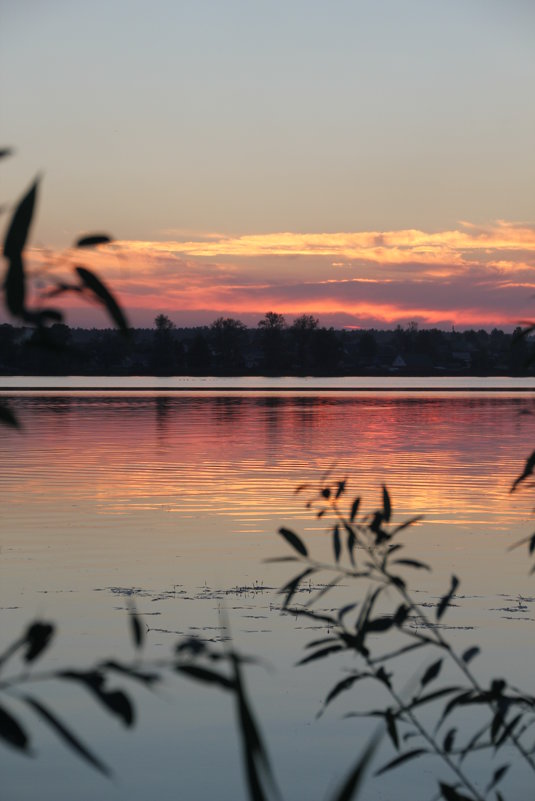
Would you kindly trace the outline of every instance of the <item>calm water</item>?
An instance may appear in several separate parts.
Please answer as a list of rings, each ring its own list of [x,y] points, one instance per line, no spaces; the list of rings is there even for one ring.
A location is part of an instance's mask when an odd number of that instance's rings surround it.
[[[292,575],[287,567],[263,565],[263,558],[287,553],[276,531],[284,523],[305,536],[315,554],[327,554],[324,521],[317,521],[293,490],[301,482],[316,482],[325,470],[348,480],[351,494],[361,494],[367,510],[379,503],[381,483],[388,484],[397,518],[424,513],[426,521],[407,536],[413,555],[431,561],[435,573],[414,583],[423,600],[441,595],[453,571],[462,577],[463,602],[453,613],[459,646],[481,643],[489,657],[480,666],[483,677],[505,671],[532,692],[534,589],[524,552],[505,553],[511,542],[532,532],[530,493],[509,494],[509,487],[535,443],[534,394],[491,381],[496,392],[445,392],[440,384],[434,392],[362,391],[283,392],[271,381],[269,391],[215,392],[209,380],[202,391],[169,392],[169,381],[159,393],[121,382],[120,392],[62,389],[70,379],[49,379],[53,391],[8,392],[10,402],[24,426],[22,433],[0,428],[2,531],[0,564],[2,639],[14,636],[36,615],[58,621],[60,634],[47,663],[87,665],[110,654],[132,657],[125,616],[126,592],[136,591],[138,608],[149,626],[148,652],[163,656],[181,634],[217,638],[221,602],[229,609],[234,637],[243,650],[268,657],[275,670],[253,669],[247,674],[286,796],[321,799],[355,757],[367,728],[340,718],[347,709],[341,704],[318,722],[313,719],[321,701],[337,679],[339,663],[293,668],[312,632],[275,612],[279,599],[274,590]],[[1,798],[28,800],[36,797],[71,800],[75,784],[78,799],[215,798],[223,800],[244,798],[232,706],[218,691],[193,686],[177,678],[155,696],[136,692],[140,723],[127,734],[79,694],[51,686],[43,693],[88,742],[116,767],[117,782],[107,783],[35,726],[38,759],[30,761],[0,749]],[[367,800],[396,799],[397,773],[371,785]],[[2,387],[35,386],[37,380],[3,379]],[[514,788],[516,801],[529,798],[522,784]],[[523,612],[511,612],[520,594],[526,600]]]

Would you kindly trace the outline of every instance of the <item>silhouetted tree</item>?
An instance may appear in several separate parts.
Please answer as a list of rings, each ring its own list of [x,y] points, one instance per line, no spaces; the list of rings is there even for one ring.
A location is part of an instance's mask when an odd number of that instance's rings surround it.
[[[286,327],[286,322],[283,315],[271,311],[266,313],[263,319],[259,321],[258,327],[261,331],[261,345],[263,353],[262,367],[268,372],[279,373],[284,372],[288,364],[287,351],[284,346],[284,331]]]
[[[222,366],[226,369],[239,369],[243,364],[243,354],[242,347],[245,339],[246,327],[241,321],[233,318],[227,318],[219,317],[211,325],[211,331],[217,359]]]

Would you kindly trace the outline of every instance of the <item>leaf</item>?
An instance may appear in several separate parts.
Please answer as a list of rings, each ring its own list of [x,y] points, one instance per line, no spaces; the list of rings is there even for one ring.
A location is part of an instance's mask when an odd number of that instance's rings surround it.
[[[440,782],[439,785],[442,797],[446,801],[472,801],[474,800],[465,795],[458,792],[452,785],[448,785],[444,783]]]
[[[48,646],[54,633],[54,626],[47,623],[37,622],[30,625],[25,635],[25,643],[27,646],[24,656],[24,661],[28,663],[34,661]]]
[[[95,246],[103,244],[108,244],[112,242],[112,239],[108,235],[100,234],[96,234],[92,235],[89,235],[79,238],[76,242],[74,246],[76,248],[86,248]]]
[[[336,644],[338,645],[328,646],[313,653],[303,658],[303,659],[296,663],[298,666],[306,664],[319,659],[324,658],[329,655],[344,650],[344,647],[340,644]]]
[[[391,532],[392,536],[407,528],[424,519],[424,515],[417,515],[405,521],[394,528]]]
[[[350,526],[346,526],[347,535],[347,548],[350,561],[353,567],[357,566],[356,565],[354,555],[354,549],[357,542],[355,534],[353,530]]]
[[[12,148],[6,147],[4,148],[0,148],[0,158],[4,158],[12,155],[14,151],[13,150]]]
[[[281,527],[279,530],[279,534],[298,552],[302,555],[306,557],[308,553],[307,549],[300,538],[292,531],[286,528]]]
[[[463,662],[467,664],[479,654],[481,649],[477,646],[472,646],[465,651],[462,655]]]
[[[389,616],[382,616],[368,621],[366,624],[366,629],[367,633],[378,633],[387,631],[395,625],[395,621],[393,617]]]
[[[339,609],[338,614],[338,620],[339,624],[341,624],[343,618],[346,614],[354,609],[358,606],[358,603],[354,602],[346,605]]]
[[[383,485],[383,510],[382,515],[385,521],[385,522],[389,522],[391,517],[392,509],[390,497],[387,489],[385,485]]]
[[[406,762],[416,758],[423,754],[428,753],[428,749],[418,748],[404,753],[387,763],[374,774],[376,776],[380,775]]]
[[[109,691],[104,688],[105,678],[101,671],[63,671],[58,674],[59,677],[80,682],[95,696],[110,713],[116,715],[126,727],[131,727],[134,722],[134,709],[128,697],[124,692],[119,690]]]
[[[15,316],[23,316],[25,309],[25,281],[23,260],[21,254],[16,254],[8,259],[8,269],[4,284],[6,305],[10,313]]]
[[[193,665],[177,665],[175,670],[192,678],[205,683],[218,685],[224,689],[229,690],[235,690],[235,682],[227,677],[217,672],[207,668]]]
[[[20,428],[20,424],[15,416],[11,410],[8,406],[4,404],[0,404],[0,422],[6,425],[10,426],[14,428]]]
[[[363,752],[336,793],[332,797],[331,801],[351,801],[359,791],[367,768],[371,761],[378,747],[383,735],[382,728],[377,730],[370,740]]]
[[[339,695],[343,692],[351,688],[355,682],[367,677],[373,677],[372,673],[367,672],[363,673],[358,673],[345,678],[338,682],[331,690],[328,694],[324,702],[324,708]]]
[[[441,658],[431,665],[429,667],[425,672],[422,678],[420,683],[422,688],[424,687],[436,678],[439,674],[443,663],[443,659]]]
[[[84,286],[93,293],[96,297],[106,308],[111,317],[120,330],[124,333],[128,333],[129,327],[126,318],[123,312],[114,297],[100,279],[94,273],[87,269],[82,267],[75,267],[76,270]]]
[[[29,742],[28,738],[24,730],[15,718],[4,708],[0,706],[0,737],[12,746],[23,751],[27,751]]]
[[[438,605],[436,613],[436,619],[440,620],[447,608],[456,590],[459,585],[459,581],[456,576],[452,576],[450,589],[446,595],[442,597]]]
[[[452,749],[457,730],[456,728],[452,728],[446,733],[443,743],[443,748],[446,753],[450,753]]]
[[[430,566],[418,560],[412,559],[407,559],[401,558],[403,559],[398,559],[394,560],[394,564],[398,564],[412,567],[416,569],[420,569],[431,570]]]
[[[509,765],[502,765],[501,767],[497,768],[492,775],[492,779],[491,780],[485,789],[486,794],[501,781],[511,766]]]
[[[353,523],[357,514],[359,507],[361,499],[360,497],[356,497],[353,502],[351,507],[350,514],[350,523]]]
[[[509,737],[512,733],[514,729],[523,717],[523,713],[520,713],[512,719],[505,727],[502,733],[499,738],[495,742],[495,750],[498,750]]]
[[[33,216],[39,182],[39,178],[37,178],[17,206],[10,222],[4,242],[4,256],[9,260],[15,259],[20,257],[25,246],[29,230]]]
[[[294,578],[278,591],[279,594],[287,593],[283,604],[284,608],[288,606],[293,596],[298,589],[301,582],[303,580],[309,575],[315,573],[315,568],[308,568]]]
[[[510,493],[513,493],[519,484],[525,480],[532,474],[535,467],[535,451],[533,451],[526,461],[523,472],[515,480],[512,485],[510,489]]]
[[[160,674],[138,670],[122,664],[114,660],[109,660],[101,664],[102,668],[112,670],[128,676],[134,680],[139,681],[148,686],[161,680]]]
[[[399,751],[399,738],[396,725],[396,720],[394,715],[391,709],[388,709],[385,716],[387,731],[397,751]]]
[[[102,773],[107,776],[111,775],[110,769],[87,748],[56,716],[39,701],[29,696],[24,696],[24,700],[54,731],[66,744],[80,756]]]
[[[267,801],[268,796],[264,791],[262,776],[264,776],[268,784],[273,790],[275,795],[279,797],[266,749],[249,704],[241,674],[240,662],[236,654],[232,653],[231,659],[234,670],[234,683],[236,690],[239,723],[244,757],[251,801]]]
[[[145,631],[142,624],[141,619],[138,614],[136,608],[134,601],[130,598],[129,605],[129,616],[133,641],[136,648],[141,648],[144,642]]]
[[[340,557],[341,550],[340,533],[340,529],[337,523],[333,528],[333,548],[334,552],[335,560],[338,564]]]
[[[337,499],[342,495],[345,490],[346,486],[346,480],[343,480],[338,482],[337,487],[335,494],[335,499]]]

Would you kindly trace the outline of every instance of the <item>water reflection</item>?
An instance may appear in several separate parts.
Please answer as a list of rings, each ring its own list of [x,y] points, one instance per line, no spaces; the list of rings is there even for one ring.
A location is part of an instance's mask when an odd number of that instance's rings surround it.
[[[524,511],[508,494],[509,485],[524,457],[533,432],[530,398],[514,396],[323,396],[314,397],[186,396],[12,397],[11,403],[25,425],[25,436],[2,429],[0,451],[12,466],[0,479],[8,509],[13,509],[31,494],[33,505],[45,496],[96,499],[102,513],[120,513],[125,509],[167,508],[181,515],[231,515],[239,529],[246,509],[252,514],[300,516],[300,510],[289,508],[292,486],[314,479],[333,464],[340,475],[347,475],[368,498],[375,498],[377,486],[386,481],[403,513],[423,513],[438,521],[471,523],[496,528]]]

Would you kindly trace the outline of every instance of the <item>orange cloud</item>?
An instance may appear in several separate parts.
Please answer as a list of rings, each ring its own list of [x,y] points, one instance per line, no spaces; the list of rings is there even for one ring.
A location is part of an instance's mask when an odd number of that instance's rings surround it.
[[[513,325],[520,319],[530,319],[535,275],[535,226],[499,221],[492,225],[480,227],[462,222],[458,229],[431,233],[417,230],[323,233],[308,234],[287,232],[233,237],[210,233],[193,239],[161,242],[122,241],[95,251],[76,252],[77,261],[95,270],[108,281],[126,308],[183,313],[202,313],[202,322],[211,314],[212,319],[220,314],[261,315],[270,308],[288,315],[311,312],[341,324],[393,324],[413,319],[427,325]],[[35,249],[30,255],[33,268],[46,278],[50,273],[46,253]],[[58,275],[65,271],[67,262],[60,263]],[[68,303],[78,302],[77,296],[69,296]]]

